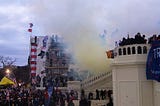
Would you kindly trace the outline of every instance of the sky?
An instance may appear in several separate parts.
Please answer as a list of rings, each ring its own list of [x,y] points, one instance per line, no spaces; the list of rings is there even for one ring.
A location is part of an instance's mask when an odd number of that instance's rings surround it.
[[[26,31],[29,27],[29,23],[33,22],[33,35],[40,36],[57,34],[62,36],[65,40],[68,45],[70,45],[70,50],[74,57],[77,64],[84,70],[90,70],[94,72],[104,71],[110,66],[110,61],[106,57],[105,51],[113,49],[115,45],[115,41],[118,41],[122,39],[122,37],[127,37],[128,33],[132,38],[138,32],[146,35],[146,37],[152,36],[154,34],[160,34],[160,0],[102,0],[31,0],[1,0],[0,5],[0,49],[0,55],[5,56],[9,56],[17,59],[16,64],[22,66],[27,64],[29,53],[29,42],[30,34]]]

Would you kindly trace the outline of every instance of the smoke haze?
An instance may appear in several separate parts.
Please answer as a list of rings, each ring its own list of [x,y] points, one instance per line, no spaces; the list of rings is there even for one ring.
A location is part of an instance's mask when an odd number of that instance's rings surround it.
[[[145,34],[147,38],[155,34],[159,34],[160,22],[160,0],[103,0],[29,0],[1,0],[0,7],[0,24],[1,22],[0,31],[0,51],[1,55],[13,57],[17,58],[16,65],[26,65],[27,63],[29,52],[29,35],[30,35],[27,31],[28,27],[28,23],[32,22],[34,24],[33,29],[33,34],[38,36],[51,35],[53,34],[62,35],[66,41],[70,45],[72,53],[77,63],[83,69],[87,69],[93,72],[103,71],[108,65],[108,60],[106,61],[105,53],[104,52],[109,49],[114,49],[114,41],[119,41],[123,37],[127,37],[128,33],[132,38],[138,32]],[[106,36],[99,36],[106,29]]]
[[[148,35],[157,34],[159,33],[160,21],[159,16],[160,18],[160,12],[159,5],[160,1],[156,0],[152,1],[153,0],[143,0],[141,1],[137,0],[131,1],[133,0],[123,0],[118,2],[115,0],[110,1],[108,0],[100,0],[102,1],[96,0],[62,0],[56,1],[58,0],[42,0],[40,1],[36,1],[29,3],[28,7],[30,7],[30,11],[32,15],[33,23],[40,28],[42,28],[38,31],[45,35],[47,34],[49,35],[53,34],[62,35],[63,37],[70,46],[74,57],[76,62],[82,70],[88,70],[94,72],[98,72],[105,71],[108,69],[110,62],[106,58],[105,51],[109,49],[113,49],[115,41],[121,40],[122,37],[126,37],[129,32],[131,37],[135,35],[138,32]],[[103,38],[98,35],[103,33],[104,29],[107,31],[106,36]]]
[[[36,15],[37,19],[37,24],[39,21],[41,25],[40,26],[44,28],[44,34],[48,34],[49,35],[54,34],[61,35],[67,43],[68,44],[70,45],[70,49],[76,62],[79,66],[81,70],[88,70],[94,72],[99,72],[106,71],[109,65],[109,61],[107,60],[105,52],[107,48],[106,49],[106,45],[102,45],[99,35],[105,29],[100,29],[99,33],[98,31],[97,33],[97,11],[93,11],[92,7],[93,8],[97,8],[97,4],[95,5],[88,4],[84,4],[84,2],[71,0],[70,2],[66,1],[60,2],[60,1],[55,3],[50,1],[49,5],[45,5],[45,1],[44,3],[34,3],[38,5],[32,7],[32,13],[34,10],[34,15]]]

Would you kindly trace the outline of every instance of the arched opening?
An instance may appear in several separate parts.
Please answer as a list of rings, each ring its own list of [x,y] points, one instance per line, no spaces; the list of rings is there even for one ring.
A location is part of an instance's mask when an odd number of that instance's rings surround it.
[[[147,47],[145,45],[143,48],[143,54],[147,54]]]
[[[131,50],[129,46],[127,49],[128,56],[129,55],[131,54]]]
[[[126,55],[126,48],[123,48],[123,55]]]
[[[118,51],[119,55],[122,55],[122,51],[120,47]]]
[[[132,47],[132,54],[133,54],[137,53],[135,51],[135,47]]]
[[[138,54],[142,54],[142,50],[140,46],[137,47],[137,52]]]

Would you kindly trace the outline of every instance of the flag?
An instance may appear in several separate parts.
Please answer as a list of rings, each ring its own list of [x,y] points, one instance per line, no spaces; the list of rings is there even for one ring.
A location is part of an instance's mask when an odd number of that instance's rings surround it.
[[[29,23],[31,29],[33,26],[33,24],[31,23]]]
[[[113,50],[108,50],[110,51],[106,51],[107,57],[110,58],[114,58],[114,54]]]
[[[160,41],[158,40],[156,40],[152,42],[152,45],[149,51],[147,60],[146,65],[146,76],[148,80],[155,80],[159,82],[160,82],[160,54],[159,56],[160,50]]]
[[[28,29],[28,32],[32,32],[32,29]]]

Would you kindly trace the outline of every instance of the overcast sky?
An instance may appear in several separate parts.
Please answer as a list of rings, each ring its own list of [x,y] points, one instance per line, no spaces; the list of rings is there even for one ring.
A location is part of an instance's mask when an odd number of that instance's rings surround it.
[[[78,64],[85,69],[92,70],[105,70],[107,66],[105,66],[106,63],[105,50],[114,49],[114,42],[120,40],[123,36],[126,37],[128,33],[132,38],[138,32],[144,34],[148,37],[154,34],[160,34],[160,0],[97,0],[1,0],[0,5],[0,55],[13,57],[17,58],[16,65],[26,65],[29,53],[29,34],[27,31],[30,22],[34,23],[33,30],[33,34],[38,36],[51,35],[56,34],[60,35],[65,39],[67,43],[71,45],[71,50]],[[105,36],[100,36],[101,33],[102,35],[105,29],[106,31]]]

